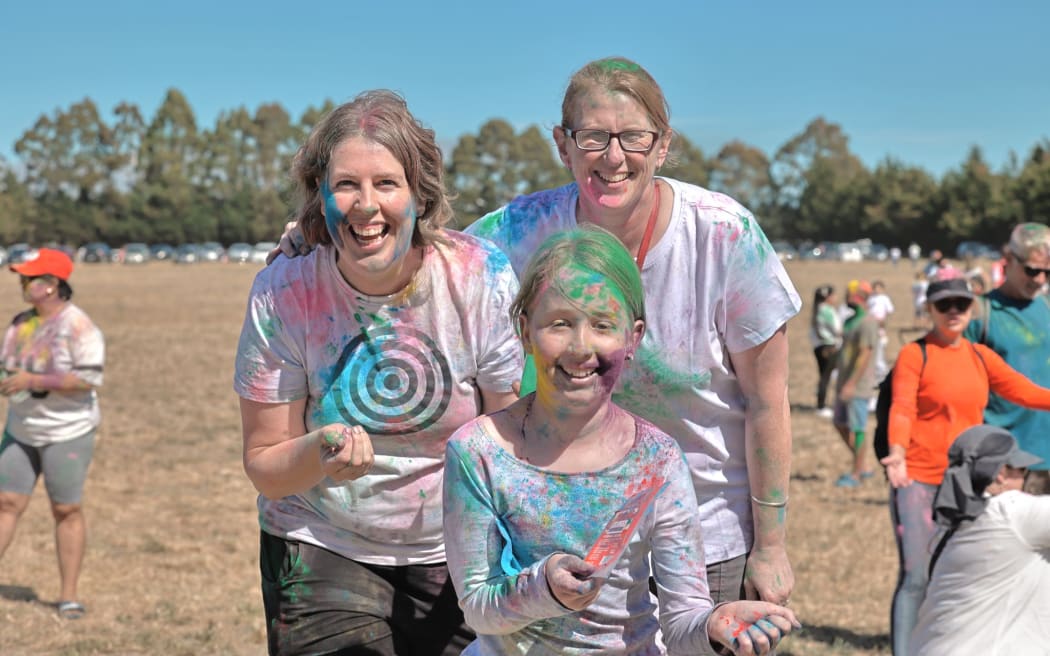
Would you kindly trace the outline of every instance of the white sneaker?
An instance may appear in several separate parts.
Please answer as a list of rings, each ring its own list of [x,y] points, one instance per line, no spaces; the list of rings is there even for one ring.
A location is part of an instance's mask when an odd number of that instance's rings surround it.
[[[816,415],[820,417],[829,419],[833,417],[833,409],[825,407],[817,410]]]

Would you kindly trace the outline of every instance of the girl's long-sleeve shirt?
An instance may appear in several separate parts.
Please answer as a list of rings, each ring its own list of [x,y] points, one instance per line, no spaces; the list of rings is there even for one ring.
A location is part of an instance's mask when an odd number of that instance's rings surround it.
[[[538,468],[509,454],[490,437],[491,424],[482,417],[462,427],[448,443],[444,499],[448,566],[467,622],[479,635],[464,654],[660,654],[657,631],[671,652],[713,654],[706,627],[712,604],[707,585],[700,526],[689,472],[678,444],[652,425],[636,417],[636,441],[623,460],[598,472],[558,473]],[[550,592],[544,569],[550,554],[560,552],[585,556],[608,520],[626,499],[648,482],[667,481],[593,603],[578,613],[563,607]],[[652,574],[658,587],[660,603],[659,624],[656,603],[648,588],[651,552]]]
[[[890,446],[898,445],[906,448],[906,464],[909,478],[932,485],[940,484],[947,465],[947,453],[952,442],[965,429],[983,423],[983,413],[988,400],[989,389],[1017,404],[1045,411],[1050,410],[1050,390],[1036,385],[1012,368],[996,353],[983,345],[960,339],[956,345],[941,346],[927,339],[925,366],[919,344],[906,344],[901,350],[894,370],[893,391],[888,437]]]

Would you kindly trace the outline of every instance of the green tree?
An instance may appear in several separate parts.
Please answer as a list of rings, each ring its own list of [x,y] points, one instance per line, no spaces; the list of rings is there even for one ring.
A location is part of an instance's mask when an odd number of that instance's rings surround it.
[[[938,190],[938,184],[926,171],[918,167],[909,166],[890,157],[878,165],[872,174],[868,188],[864,195],[861,226],[862,232],[877,242],[904,247],[913,241],[919,243],[929,243],[931,234],[935,234],[936,224],[934,213],[935,200]]]
[[[948,172],[943,179],[938,197],[939,213],[937,228],[946,245],[969,239],[998,243],[1002,241],[1018,218],[1018,210],[1008,194],[1008,188],[1003,177],[992,172],[984,159],[980,148],[973,146],[960,169]]]
[[[675,133],[671,145],[669,155],[659,172],[662,175],[700,186],[707,187],[709,179],[709,164],[705,159],[700,148],[691,143],[683,134]]]
[[[767,234],[781,232],[774,229],[772,219],[764,219],[765,214],[772,204],[773,194],[769,171],[769,159],[761,150],[738,140],[734,140],[724,146],[712,161],[709,183],[711,189],[725,194],[733,198],[758,215]]]
[[[505,204],[518,195],[530,193],[569,179],[555,158],[551,146],[536,126],[531,126],[518,135],[506,120],[492,119],[482,125],[477,135],[466,134],[462,136],[453,150],[447,169],[448,183],[456,197],[454,204],[458,225],[466,225],[484,214]]]
[[[168,90],[164,100],[146,129],[142,139],[138,160],[139,181],[132,198],[132,207],[137,219],[153,227],[152,240],[173,242],[200,241],[213,238],[217,232],[217,223],[212,215],[202,210],[209,206],[203,193],[204,163],[200,150],[200,138],[193,110],[181,92],[173,88]]]

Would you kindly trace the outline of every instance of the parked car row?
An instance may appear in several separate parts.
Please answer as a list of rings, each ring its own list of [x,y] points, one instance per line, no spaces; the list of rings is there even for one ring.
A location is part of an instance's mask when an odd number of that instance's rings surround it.
[[[121,263],[131,265],[144,264],[153,261],[167,261],[182,264],[205,262],[265,263],[268,254],[278,245],[274,242],[265,241],[252,244],[238,242],[225,249],[219,242],[208,242],[175,246],[163,243],[149,245],[141,242],[130,242],[119,248],[114,248],[104,242],[90,242],[75,250],[67,246],[47,244],[47,248],[58,248],[65,251],[78,262],[91,263]],[[17,243],[6,247],[0,246],[0,266],[22,262],[36,248],[28,243]]]

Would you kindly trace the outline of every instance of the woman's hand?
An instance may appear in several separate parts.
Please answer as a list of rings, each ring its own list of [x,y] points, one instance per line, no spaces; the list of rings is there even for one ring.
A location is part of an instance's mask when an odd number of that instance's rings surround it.
[[[768,654],[775,648],[782,638],[796,630],[801,629],[801,624],[791,609],[766,602],[756,601],[735,601],[716,607],[709,618],[707,624],[708,634],[711,639],[727,647],[738,656],[748,656]]]
[[[277,247],[270,251],[265,262],[268,266],[279,255],[283,253],[286,257],[293,258],[302,255],[307,255],[314,249],[306,243],[303,233],[296,222],[287,222],[284,231]]]
[[[583,610],[597,597],[605,580],[588,578],[595,572],[595,567],[576,556],[568,554],[555,554],[548,559],[545,568],[545,574],[548,585],[554,597],[565,607],[575,611]]]
[[[26,390],[30,390],[32,385],[33,374],[21,369],[14,368],[6,371],[0,382],[0,394],[7,396]]]
[[[345,481],[358,479],[367,474],[374,462],[374,453],[370,438],[361,426],[348,426],[336,423],[327,425],[320,429],[320,455],[322,472],[329,478],[335,481]]]
[[[908,477],[905,454],[905,448],[895,445],[890,447],[890,454],[879,461],[885,468],[888,480],[894,488],[901,488],[910,485],[912,480]]]

